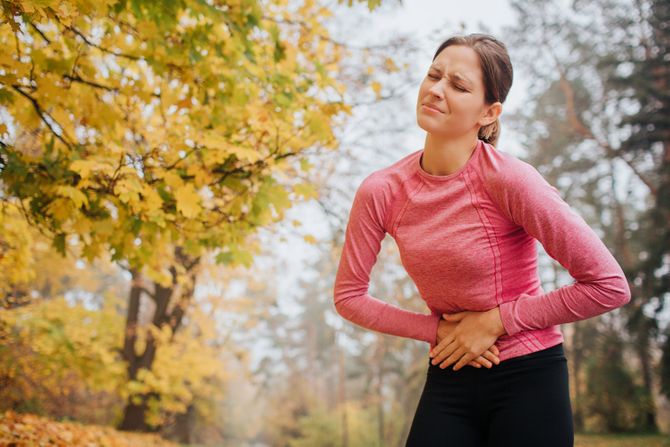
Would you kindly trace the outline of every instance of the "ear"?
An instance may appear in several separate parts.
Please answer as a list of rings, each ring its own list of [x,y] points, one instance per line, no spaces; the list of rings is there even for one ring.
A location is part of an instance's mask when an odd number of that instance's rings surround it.
[[[496,121],[502,112],[502,103],[496,102],[486,107],[486,108],[483,112],[478,122],[482,127],[484,127]]]

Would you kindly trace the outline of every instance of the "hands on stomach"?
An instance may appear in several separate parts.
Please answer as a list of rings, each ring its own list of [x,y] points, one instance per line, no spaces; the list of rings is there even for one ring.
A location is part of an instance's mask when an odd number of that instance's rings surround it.
[[[500,317],[499,311],[497,307],[488,311],[481,312],[467,311],[444,316],[439,322],[436,345],[431,351],[432,365],[440,363],[440,368],[445,368],[452,364],[456,363],[453,369],[458,370],[463,366],[468,365],[479,368],[483,366],[490,368],[495,364],[500,364],[498,347],[494,344],[498,337],[505,333]]]

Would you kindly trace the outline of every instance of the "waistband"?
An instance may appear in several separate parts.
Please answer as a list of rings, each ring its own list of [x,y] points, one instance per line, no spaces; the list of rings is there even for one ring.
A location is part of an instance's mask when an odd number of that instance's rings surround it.
[[[565,358],[565,355],[563,343],[562,342],[558,344],[551,347],[540,350],[530,353],[508,359],[500,363],[500,365],[507,363],[514,363],[534,359],[559,358]]]

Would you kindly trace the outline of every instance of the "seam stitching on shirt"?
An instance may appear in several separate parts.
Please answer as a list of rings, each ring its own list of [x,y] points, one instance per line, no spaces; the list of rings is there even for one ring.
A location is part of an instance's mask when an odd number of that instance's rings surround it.
[[[483,186],[482,187],[485,193],[489,200],[498,211],[503,215],[512,223],[517,226],[523,227],[519,224],[512,218],[506,214],[493,198],[486,187],[486,184],[481,177],[475,169],[475,174],[478,178]],[[544,350],[544,345],[540,341],[535,334],[529,333],[523,333],[523,331],[517,334],[520,336],[524,336],[532,342],[534,339],[536,345],[541,346]],[[530,340],[531,336],[533,340]]]
[[[478,172],[477,173],[475,169],[475,174],[478,178],[483,186],[482,188],[487,196],[489,200],[496,208],[500,213],[500,214],[505,216],[505,218],[515,225],[520,226],[517,222],[516,222],[502,210],[501,206],[493,199],[486,186],[485,182],[481,177]]]
[[[512,223],[523,228],[523,227],[506,214],[491,196],[486,187],[486,184],[478,173],[475,169],[475,174],[478,178],[483,186],[483,189],[489,200],[496,208],[499,212],[503,215]],[[538,345],[543,349],[545,348],[535,334],[529,333],[525,333],[522,331],[517,335],[523,336],[533,344],[537,346]],[[536,343],[532,343],[533,341]]]
[[[407,198],[405,202],[399,212],[391,228],[393,230],[393,234],[397,234],[397,231],[400,225],[401,220],[405,213],[408,207],[411,198],[418,194],[425,184],[424,182],[420,182],[419,186],[415,190],[408,194]]]
[[[478,172],[475,171],[475,174],[483,185],[483,189],[489,200],[496,208],[503,215],[508,219],[515,225],[520,226],[517,222],[507,216],[493,199],[489,193],[484,182]],[[544,345],[535,334],[523,331],[518,333],[519,337],[523,337],[527,339],[530,343],[536,346],[540,345],[540,349],[544,349],[546,347]]]
[[[465,177],[466,179],[465,183],[470,195],[471,202],[477,213],[479,219],[485,230],[491,251],[494,258],[494,271],[495,279],[494,281],[496,293],[496,304],[499,306],[502,299],[502,259],[501,250],[495,230],[488,216],[481,206],[476,200],[476,193],[474,184],[470,178],[468,172]],[[525,340],[529,341],[532,346],[537,347],[537,344],[528,339],[528,335],[521,332],[512,336],[519,340],[529,351],[533,350]],[[481,180],[476,171],[474,175]]]
[[[499,263],[500,265],[499,246],[498,249],[498,253],[495,252],[490,232],[486,221],[485,223],[475,197],[474,188],[469,178],[467,176],[463,179],[470,196],[470,200],[471,204],[477,213],[478,218],[484,229],[486,234],[490,249],[494,259],[494,264],[493,268],[494,272],[495,297],[497,306],[499,305],[501,299],[500,295],[502,291],[502,286],[499,290]],[[485,216],[488,220],[488,216]]]

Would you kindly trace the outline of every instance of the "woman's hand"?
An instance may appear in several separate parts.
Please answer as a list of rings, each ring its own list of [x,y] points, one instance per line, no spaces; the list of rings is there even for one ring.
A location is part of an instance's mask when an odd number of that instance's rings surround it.
[[[493,367],[493,363],[498,364],[500,360],[498,359],[499,352],[498,348],[493,344],[481,355],[477,358],[469,362],[468,365],[479,368],[482,366],[489,368]],[[439,322],[437,334],[437,339],[436,350],[441,340],[442,340],[458,326],[461,322],[442,319]]]
[[[448,322],[457,322],[456,326],[450,329],[444,338],[440,339],[430,355],[434,359],[430,362],[435,365],[441,362],[440,367],[445,368],[457,361],[453,369],[457,370],[475,359],[479,360],[482,356],[495,342],[499,336],[506,333],[502,323],[498,307],[487,311],[481,312],[467,311],[451,314],[443,314],[443,318]],[[441,320],[438,335],[442,326]]]

